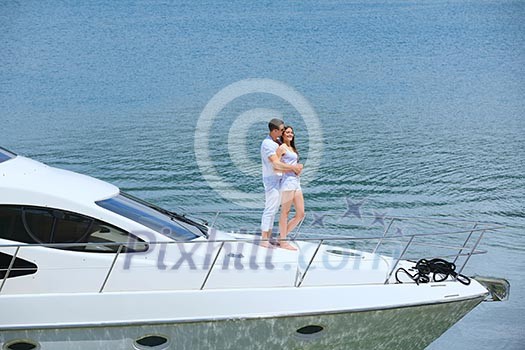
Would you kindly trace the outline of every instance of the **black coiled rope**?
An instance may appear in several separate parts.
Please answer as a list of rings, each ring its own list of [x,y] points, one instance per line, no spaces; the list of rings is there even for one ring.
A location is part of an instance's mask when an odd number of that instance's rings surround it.
[[[470,285],[470,278],[456,272],[455,269],[456,268],[455,264],[442,259],[437,258],[429,260],[422,259],[417,262],[415,266],[416,271],[418,272],[413,275],[403,268],[399,268],[396,272],[395,276],[397,283],[403,283],[398,277],[398,273],[402,272],[409,276],[416,284],[423,283],[428,283],[431,281],[430,274],[433,273],[432,278],[433,282],[441,282],[446,280],[450,275],[459,282],[465,285]]]

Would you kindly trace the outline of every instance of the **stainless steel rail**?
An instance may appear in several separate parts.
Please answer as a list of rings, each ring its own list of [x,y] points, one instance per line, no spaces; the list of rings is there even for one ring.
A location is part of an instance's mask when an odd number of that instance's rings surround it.
[[[287,239],[291,241],[319,242],[303,273],[297,268],[296,280],[293,285],[299,288],[303,283],[322,245],[326,243],[349,242],[378,242],[372,252],[375,255],[385,242],[405,242],[400,255],[396,257],[386,276],[384,283],[388,284],[397,266],[408,254],[413,246],[426,246],[454,250],[455,254],[445,255],[441,257],[455,258],[452,262],[456,263],[460,257],[467,257],[457,272],[461,273],[472,256],[487,253],[483,250],[477,250],[482,238],[486,232],[492,232],[504,228],[504,226],[496,223],[486,223],[463,220],[427,218],[417,217],[388,217],[389,223],[380,236],[368,237],[330,236],[323,235],[312,237],[303,237],[299,239]],[[1,280],[0,289],[0,294],[14,268],[15,262],[21,252],[34,247],[51,248],[83,247],[96,246],[119,247],[115,253],[104,253],[108,255],[114,254],[111,264],[107,271],[103,282],[98,292],[102,294],[114,270],[118,260],[123,254],[124,247],[130,246],[130,242],[124,242],[98,243],[45,243],[23,244],[0,244],[0,250],[7,248],[16,248],[7,269],[0,267],[0,271],[5,271],[4,276]],[[387,235],[393,223],[407,220],[417,220],[435,222],[473,224],[472,228],[464,229],[456,229],[448,231],[441,231],[398,236]],[[251,239],[205,240],[177,242],[148,242],[149,246],[174,244],[183,245],[220,243],[220,247],[214,255],[212,263],[207,263],[208,267],[200,289],[204,289],[226,243],[243,243],[258,244],[263,241],[257,235]],[[448,244],[420,242],[425,238],[455,235],[468,234],[461,247]],[[221,212],[216,212],[211,227],[215,224]],[[294,237],[300,232],[301,222]],[[474,245],[470,242],[475,239]]]
[[[300,287],[305,277],[319,250],[323,242],[322,238],[317,246],[315,251],[306,268],[304,273],[301,276],[296,286],[296,287]]]
[[[113,271],[115,265],[120,254],[121,253],[124,246],[123,244],[120,244],[118,249],[113,260],[109,270],[108,271],[105,278],[103,283],[99,291],[99,293],[102,293],[107,282],[108,281],[112,271]]]
[[[12,258],[11,259],[10,263],[2,281],[2,283],[0,286],[0,294],[7,280],[8,279],[13,267],[18,254],[20,249],[20,246],[17,246],[16,250]]]

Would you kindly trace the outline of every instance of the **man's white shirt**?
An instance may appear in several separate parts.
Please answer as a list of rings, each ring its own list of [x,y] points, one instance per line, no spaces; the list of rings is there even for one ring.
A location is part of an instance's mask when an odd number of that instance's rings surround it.
[[[274,170],[272,163],[269,159],[272,155],[276,155],[276,152],[279,146],[269,135],[262,141],[261,148],[262,170],[262,175],[263,179],[271,178],[277,176],[282,176],[282,172]]]

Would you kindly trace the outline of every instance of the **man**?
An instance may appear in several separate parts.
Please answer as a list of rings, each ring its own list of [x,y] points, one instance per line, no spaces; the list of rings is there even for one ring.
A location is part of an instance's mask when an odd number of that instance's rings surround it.
[[[274,223],[274,219],[280,204],[280,184],[282,176],[282,172],[292,171],[299,175],[303,168],[303,164],[297,164],[293,165],[282,163],[276,153],[279,145],[279,140],[284,130],[284,121],[274,118],[268,124],[269,130],[269,134],[263,141],[261,145],[262,174],[265,193],[265,208],[262,215],[261,224],[262,237],[261,246],[269,248],[271,245],[269,241]]]

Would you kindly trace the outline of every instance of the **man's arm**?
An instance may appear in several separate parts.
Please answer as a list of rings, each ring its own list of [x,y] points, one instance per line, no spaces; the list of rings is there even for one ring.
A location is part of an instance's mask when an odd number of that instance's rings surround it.
[[[289,164],[283,163],[280,161],[278,156],[274,154],[269,157],[268,157],[275,171],[292,171],[296,173],[298,175],[300,174],[303,168],[302,164],[291,165]]]

